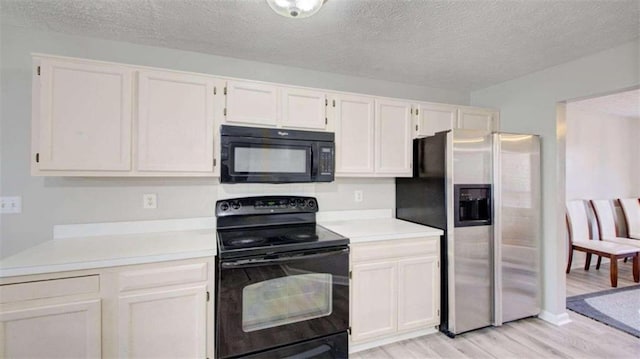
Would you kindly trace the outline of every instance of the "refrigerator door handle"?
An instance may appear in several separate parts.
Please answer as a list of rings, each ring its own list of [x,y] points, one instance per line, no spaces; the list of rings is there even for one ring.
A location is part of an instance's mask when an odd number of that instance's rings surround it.
[[[499,326],[503,324],[502,312],[503,314],[502,281],[502,215],[501,211],[502,205],[502,166],[501,140],[499,132],[492,135],[493,158],[492,157],[493,177],[493,236],[493,294],[494,298],[493,313],[493,326]]]

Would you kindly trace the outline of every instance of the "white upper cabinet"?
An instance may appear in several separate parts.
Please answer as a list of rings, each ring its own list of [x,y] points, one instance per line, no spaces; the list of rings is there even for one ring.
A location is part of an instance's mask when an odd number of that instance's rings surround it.
[[[333,93],[320,89],[310,89],[244,80],[220,79],[208,75],[35,54],[32,93],[32,174],[51,176],[174,176],[219,177],[220,169],[215,157],[220,153],[220,124],[336,132],[336,177],[407,177],[412,175],[412,139],[454,128],[499,130],[499,114],[495,110],[463,106],[412,102],[357,94]]]
[[[276,127],[278,120],[278,103],[277,99],[278,87],[260,83],[245,81],[228,81],[226,88],[226,113],[225,122],[231,124],[248,125],[267,126]]]
[[[136,168],[140,171],[162,171],[213,172],[214,144],[214,80],[208,77],[160,71],[140,71],[138,79],[137,154]]]
[[[226,92],[226,114],[224,122],[233,125],[275,127],[310,130],[325,130],[327,126],[326,109],[326,93],[319,91],[314,91],[305,89],[276,86],[246,81],[228,81]]]
[[[374,174],[374,136],[375,132],[374,99],[370,97],[359,96],[337,95],[332,101],[332,106],[335,118],[336,150],[336,176],[360,176]]]
[[[438,132],[449,130],[457,127],[457,107],[448,105],[436,104],[419,104],[416,108],[416,122],[414,128],[414,137],[424,137],[431,136]]]
[[[127,67],[109,64],[48,59],[41,59],[34,79],[40,91],[34,91],[34,132],[33,139],[35,143],[37,167],[42,170],[93,171],[129,171],[131,166],[132,71]]]
[[[412,123],[411,112],[411,104],[407,102],[375,99],[375,128],[376,132],[375,141],[375,173],[378,175],[387,175],[400,177],[412,175],[411,165],[412,159],[412,138],[411,127]]]
[[[458,128],[467,129],[474,129],[481,130],[496,131],[499,129],[498,122],[498,112],[488,109],[468,107],[461,107],[458,111]]]
[[[324,92],[312,91],[303,89],[289,88],[281,88],[282,110],[282,117],[280,123],[282,127],[318,130],[323,130],[327,127],[326,106],[326,95]]]

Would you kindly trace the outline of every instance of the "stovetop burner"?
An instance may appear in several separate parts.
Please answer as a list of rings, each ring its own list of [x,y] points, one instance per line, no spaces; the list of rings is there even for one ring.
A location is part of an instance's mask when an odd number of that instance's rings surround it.
[[[241,247],[257,245],[266,242],[267,239],[263,237],[238,237],[240,238],[236,238],[229,240],[229,245],[234,246]]]
[[[299,233],[293,232],[295,233],[289,233],[284,235],[284,238],[288,240],[297,241],[311,241],[316,240],[318,239],[318,235],[314,233],[308,233],[310,232],[304,233]]]

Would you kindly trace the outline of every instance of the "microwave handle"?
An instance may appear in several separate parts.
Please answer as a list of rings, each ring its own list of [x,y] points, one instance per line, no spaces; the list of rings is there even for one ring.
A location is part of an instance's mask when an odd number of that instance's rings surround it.
[[[333,251],[323,252],[312,254],[307,255],[301,254],[293,256],[283,256],[275,258],[267,259],[252,259],[240,260],[229,262],[222,262],[221,264],[222,268],[236,268],[251,267],[259,265],[277,264],[280,263],[293,261],[298,260],[303,260],[316,259],[331,256],[337,255],[341,255],[349,252],[349,248],[345,248]]]

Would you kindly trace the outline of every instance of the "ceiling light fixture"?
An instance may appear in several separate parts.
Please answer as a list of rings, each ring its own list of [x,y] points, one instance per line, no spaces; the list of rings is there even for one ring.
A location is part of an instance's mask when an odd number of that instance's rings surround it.
[[[283,16],[293,18],[305,18],[311,16],[317,12],[318,12],[326,0],[267,0],[267,2],[272,9],[277,13]]]

